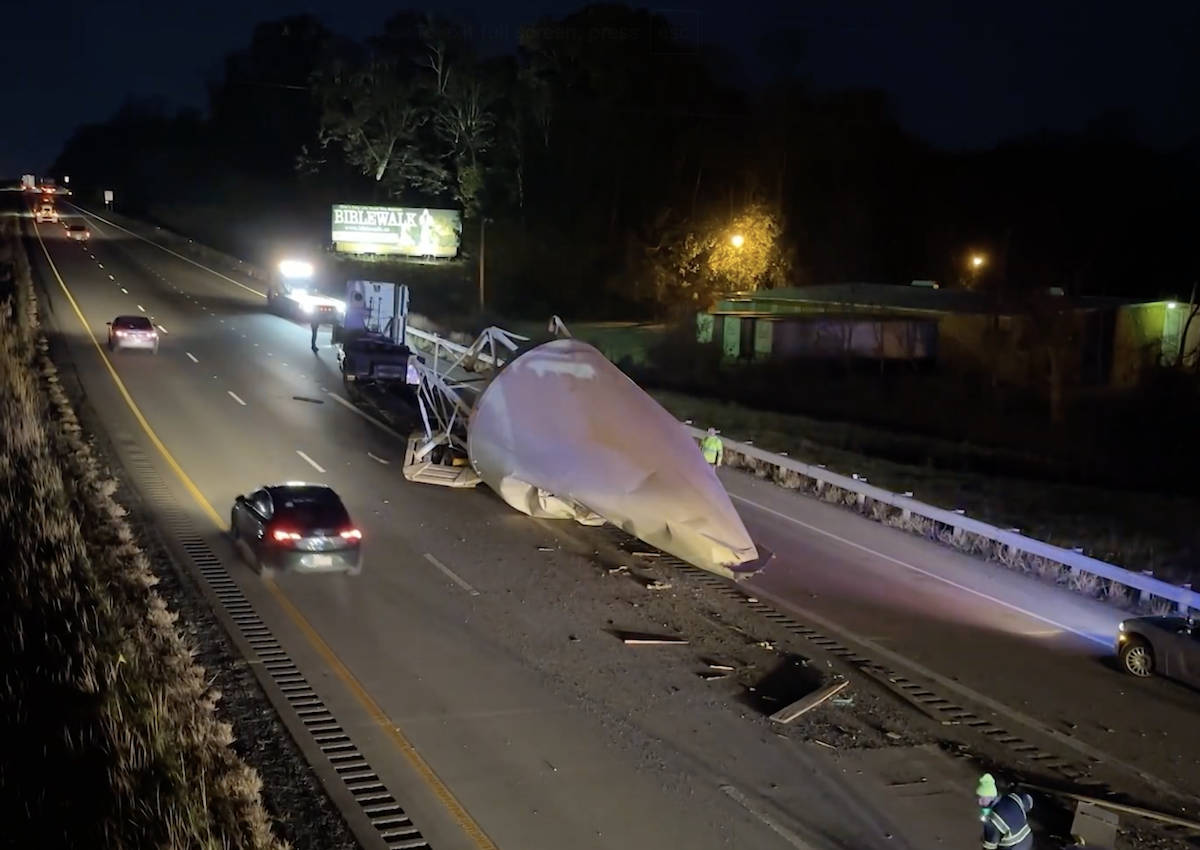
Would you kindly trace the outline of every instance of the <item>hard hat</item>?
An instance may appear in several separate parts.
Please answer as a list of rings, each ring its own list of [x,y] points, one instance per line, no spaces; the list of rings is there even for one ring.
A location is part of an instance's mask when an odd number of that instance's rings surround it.
[[[976,796],[980,798],[989,798],[999,796],[995,778],[989,773],[983,775],[979,780],[976,791]]]

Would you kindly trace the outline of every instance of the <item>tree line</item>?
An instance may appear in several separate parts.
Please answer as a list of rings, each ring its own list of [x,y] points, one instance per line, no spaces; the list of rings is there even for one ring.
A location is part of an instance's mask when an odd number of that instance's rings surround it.
[[[488,57],[456,22],[417,12],[396,13],[371,39],[345,39],[306,15],[258,25],[247,47],[226,57],[222,74],[210,84],[207,112],[144,101],[129,101],[108,122],[78,128],[52,168],[76,186],[111,189],[134,211],[166,206],[224,211],[230,233],[255,216],[284,214],[327,229],[329,203],[387,203],[452,207],[464,211],[464,251],[473,257],[486,235],[488,277],[507,306],[541,316],[550,311],[581,317],[657,317],[707,307],[720,292],[813,283],[938,281],[1025,291],[1059,286],[1069,293],[1148,296],[1186,289],[1199,271],[1190,240],[1199,223],[1198,143],[1169,153],[1142,146],[1132,110],[1113,110],[1074,134],[1043,133],[974,154],[940,151],[905,132],[881,91],[819,92],[792,73],[804,41],[779,32],[758,47],[774,73],[754,91],[730,83],[727,58],[712,48],[676,40],[667,20],[640,9],[605,3],[523,28],[516,52]],[[966,264],[975,252],[996,259],[977,275]],[[463,262],[463,277],[474,277],[475,264]]]

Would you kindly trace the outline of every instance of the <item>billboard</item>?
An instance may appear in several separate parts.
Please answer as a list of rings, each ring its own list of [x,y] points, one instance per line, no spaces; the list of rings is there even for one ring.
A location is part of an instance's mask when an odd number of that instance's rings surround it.
[[[462,228],[461,215],[458,210],[352,205],[332,205],[332,241],[339,252],[355,254],[377,254],[446,259],[457,257],[460,248]]]

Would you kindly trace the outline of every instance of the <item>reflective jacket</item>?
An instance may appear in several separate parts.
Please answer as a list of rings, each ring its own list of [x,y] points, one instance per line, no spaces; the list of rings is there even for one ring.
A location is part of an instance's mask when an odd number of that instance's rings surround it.
[[[986,811],[983,817],[983,827],[982,846],[983,850],[1011,850],[1016,847],[1020,850],[1030,850],[1033,846],[1032,831],[1028,823],[1027,814],[1032,808],[1034,802],[1028,794],[1010,793],[1000,798],[992,808]]]
[[[723,454],[723,444],[720,438],[714,435],[706,435],[701,442],[701,449],[706,461],[712,465],[717,465],[721,462]]]

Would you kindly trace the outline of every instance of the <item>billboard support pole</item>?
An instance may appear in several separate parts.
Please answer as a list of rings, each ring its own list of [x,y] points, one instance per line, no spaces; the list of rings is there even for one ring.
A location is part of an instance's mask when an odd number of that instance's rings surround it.
[[[479,308],[481,315],[485,312],[485,261],[486,239],[486,228],[487,218],[481,215],[480,228],[480,241],[478,265]]]
[[[406,285],[396,284],[393,289],[394,303],[393,319],[391,323],[392,335],[392,341],[397,344],[406,344],[407,332],[407,316],[409,301],[409,290]]]

